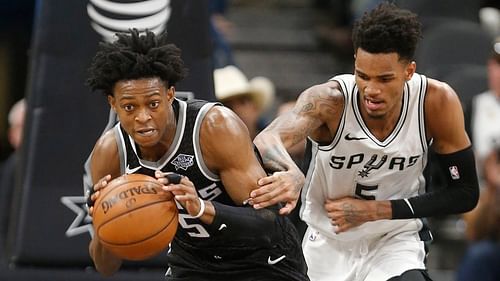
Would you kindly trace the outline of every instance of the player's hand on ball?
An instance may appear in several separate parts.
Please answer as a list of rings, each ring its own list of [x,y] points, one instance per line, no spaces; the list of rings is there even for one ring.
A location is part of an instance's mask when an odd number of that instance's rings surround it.
[[[100,195],[100,191],[106,187],[111,179],[111,174],[110,176],[109,174],[99,180],[92,188],[89,193],[87,197],[87,204],[89,208],[89,215],[92,216],[94,203]]]
[[[117,257],[128,260],[142,260],[156,255],[168,246],[175,235],[178,223],[178,209],[172,193],[163,191],[163,185],[155,178],[142,174],[124,174],[100,186],[100,193],[93,207],[93,224],[95,235],[103,246]]]
[[[194,185],[187,177],[174,173],[164,173],[160,171],[156,171],[155,176],[163,186],[163,190],[170,192],[175,195],[175,200],[179,202],[191,216],[197,216],[200,211],[202,206]]]

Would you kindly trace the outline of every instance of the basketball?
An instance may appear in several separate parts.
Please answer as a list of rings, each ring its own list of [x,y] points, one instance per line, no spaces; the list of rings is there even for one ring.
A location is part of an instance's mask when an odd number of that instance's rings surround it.
[[[155,178],[140,174],[130,174],[121,176],[110,181],[94,204],[93,221],[95,233],[100,240],[104,247],[120,258],[128,260],[142,260],[156,255],[166,248],[175,235],[178,223],[178,211],[172,194],[162,190],[162,186]]]

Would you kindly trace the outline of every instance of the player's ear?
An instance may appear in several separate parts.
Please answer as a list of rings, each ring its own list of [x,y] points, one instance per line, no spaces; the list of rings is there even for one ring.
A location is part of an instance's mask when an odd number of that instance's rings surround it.
[[[115,97],[111,95],[107,95],[107,97],[108,103],[113,110],[114,111],[116,112],[115,103]]]
[[[174,86],[170,86],[167,90],[167,98],[169,101],[173,101],[173,99],[175,96],[175,88]]]
[[[410,80],[415,72],[416,72],[416,62],[414,61],[412,61],[407,64],[405,72],[405,77],[406,81]]]
[[[410,61],[407,65],[406,63],[405,74],[405,79],[406,81],[410,80],[413,75],[415,72],[417,68],[417,63],[414,61]]]

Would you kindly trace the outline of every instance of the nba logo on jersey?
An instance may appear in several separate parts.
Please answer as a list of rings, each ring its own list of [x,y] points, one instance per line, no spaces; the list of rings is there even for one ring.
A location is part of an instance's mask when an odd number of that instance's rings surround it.
[[[180,154],[170,163],[174,165],[176,170],[180,169],[178,168],[185,170],[194,164],[193,158],[195,157],[192,155]]]
[[[450,166],[449,169],[451,177],[453,180],[457,180],[460,179],[459,170],[458,172],[458,167],[456,166]]]

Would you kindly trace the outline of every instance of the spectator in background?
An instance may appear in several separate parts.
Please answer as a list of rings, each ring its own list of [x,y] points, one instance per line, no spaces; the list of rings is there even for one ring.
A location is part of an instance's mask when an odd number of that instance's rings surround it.
[[[212,35],[213,41],[213,52],[214,68],[221,68],[226,66],[235,64],[234,59],[232,54],[232,50],[226,38],[233,28],[233,24],[225,16],[227,9],[228,4],[226,0],[210,0],[210,27]]]
[[[478,204],[475,209],[463,216],[466,223],[466,237],[470,244],[466,252],[458,269],[457,277],[457,281],[464,281],[475,280],[490,281],[500,280],[500,144],[496,149],[492,150],[485,159],[483,167],[484,180],[480,198]]]
[[[500,36],[500,1],[496,0],[483,0],[481,4],[481,8],[479,11],[479,19],[481,24],[486,31],[490,33],[493,37]]]
[[[249,81],[243,72],[234,65],[230,65],[223,68],[214,70],[214,82],[216,98],[226,106],[233,110],[243,121],[246,125],[249,131],[252,140],[262,127],[260,121],[262,114],[273,104],[275,93],[274,84],[268,78],[260,76],[254,77]]]
[[[25,99],[21,99],[14,104],[11,108],[8,115],[9,128],[8,129],[8,139],[10,144],[14,150],[12,154],[2,163],[0,171],[0,254],[0,261],[3,261],[4,257],[3,256],[7,231],[8,220],[10,212],[10,204],[15,183],[15,177],[18,159],[18,155],[17,151],[20,147],[22,143],[26,107],[26,103]]]
[[[26,105],[25,99],[21,99],[14,104],[11,108],[8,115],[9,128],[8,129],[8,139],[11,146],[13,150],[13,152],[5,161],[1,166],[0,173],[0,187],[2,188],[5,186],[11,186],[13,182],[13,170],[15,166],[16,158],[16,152],[22,143],[23,135],[24,121],[25,117]]]
[[[20,146],[22,142],[25,114],[26,108],[26,104],[25,99],[21,99],[14,104],[11,109],[8,116],[9,125],[9,129],[8,134],[9,141],[14,150],[17,150]]]
[[[489,90],[474,97],[472,107],[472,121],[471,121],[473,145],[480,165],[481,163],[493,148],[494,140],[500,139],[500,126],[492,126],[492,124],[500,124],[500,37],[498,37],[493,45],[492,54],[487,64],[488,72]]]
[[[473,101],[472,116],[473,145],[478,157],[478,168],[482,177],[480,198],[477,207],[470,212],[463,215],[466,223],[466,237],[470,244],[458,269],[457,276],[457,281],[476,280],[500,280],[500,170],[500,51],[500,38],[494,43],[492,55],[488,62],[488,68],[489,90],[476,96]]]

